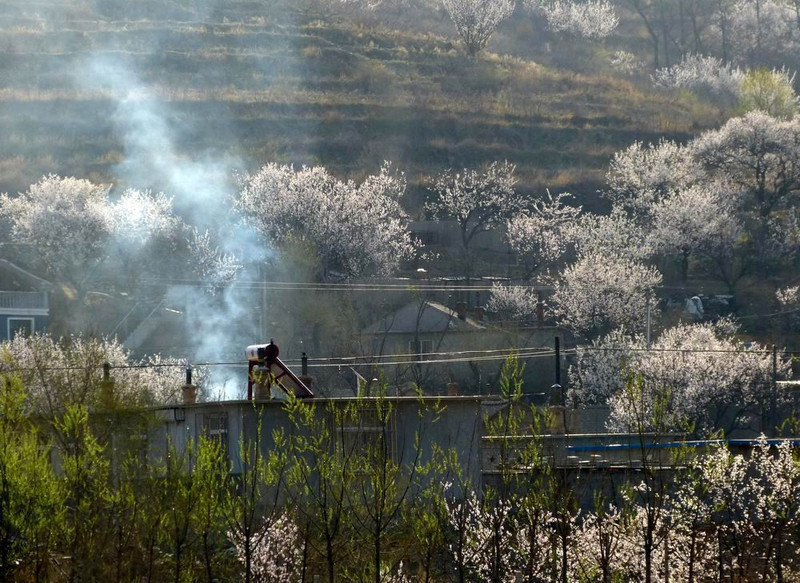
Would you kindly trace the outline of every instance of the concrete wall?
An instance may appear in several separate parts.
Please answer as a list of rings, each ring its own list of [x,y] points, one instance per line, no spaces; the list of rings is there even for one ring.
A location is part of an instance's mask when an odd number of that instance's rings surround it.
[[[391,397],[386,400],[394,409],[392,426],[395,438],[395,462],[408,465],[414,457],[416,434],[422,443],[420,464],[430,460],[434,444],[446,450],[455,449],[461,464],[462,473],[475,483],[480,483],[480,445],[483,432],[483,422],[480,400],[472,397],[444,397],[438,402],[444,408],[436,416],[432,409],[437,401],[433,399],[419,400],[413,397]],[[162,458],[167,450],[167,445],[171,440],[178,452],[184,451],[188,442],[196,443],[199,435],[205,430],[209,420],[224,417],[227,421],[227,430],[224,441],[235,474],[242,470],[239,448],[239,438],[254,439],[257,434],[258,419],[260,418],[262,450],[265,454],[275,447],[274,432],[282,429],[288,433],[293,429],[280,401],[258,402],[255,406],[247,401],[231,401],[162,408],[153,411],[155,422],[149,438],[148,455],[153,462]],[[315,404],[318,415],[327,415],[327,407],[342,407],[354,402],[369,408],[374,407],[374,399],[316,399],[309,401]]]

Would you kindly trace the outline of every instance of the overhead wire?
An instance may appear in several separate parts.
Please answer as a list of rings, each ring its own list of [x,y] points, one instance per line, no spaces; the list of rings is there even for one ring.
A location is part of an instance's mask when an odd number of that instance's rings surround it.
[[[391,362],[379,361],[355,362],[309,362],[309,368],[317,368],[351,366],[389,366],[419,364],[430,364],[504,360],[508,358],[510,352],[506,354],[495,354],[436,359],[419,359],[416,353],[408,354],[409,358],[417,356],[417,360],[399,360]],[[185,368],[190,366],[196,368],[218,366],[243,367],[248,365],[249,361],[182,363],[144,363],[125,365],[109,365],[110,370],[158,368]],[[102,365],[94,365],[90,366],[52,367],[22,367],[6,369],[0,368],[0,374],[8,374],[16,372],[39,372],[85,370],[102,367]],[[515,353],[518,359],[526,359],[553,355],[554,351],[545,352],[539,349],[531,351]],[[286,361],[286,364],[301,364],[298,362]],[[333,357],[328,360],[338,360]],[[403,355],[394,355],[398,357]]]
[[[714,354],[712,353],[729,354],[772,354],[773,350],[757,350],[745,349],[739,350],[723,349],[681,348],[667,348],[629,347],[625,346],[621,347],[611,347],[588,346],[584,347],[577,347],[571,350],[579,352],[589,352],[593,351],[604,352],[621,352],[625,351],[644,352],[705,353]],[[791,355],[795,353],[787,351],[782,351],[778,354]]]
[[[487,292],[495,289],[490,285],[474,286],[422,285],[411,283],[403,285],[383,286],[376,285],[338,286],[326,286],[315,284],[278,285],[271,283],[244,283],[240,282],[231,286],[241,289],[280,291],[308,291],[331,292],[409,292]],[[213,287],[211,284],[199,282],[179,284],[185,287],[191,287],[199,289]],[[507,287],[537,290],[550,289],[544,286],[511,285]],[[146,284],[151,282],[144,281],[141,283]]]
[[[493,285],[489,283],[466,284],[459,282],[450,283],[439,280],[409,280],[396,283],[387,283],[369,282],[365,283],[353,282],[298,282],[267,280],[236,280],[227,285],[232,288],[281,290],[294,291],[413,291],[419,290],[426,291],[492,291]],[[171,284],[202,288],[214,287],[214,283],[194,278],[145,278],[139,283],[146,284]],[[541,284],[511,284],[507,287],[542,290],[552,289],[552,286]]]
[[[479,362],[504,360],[513,355],[521,360],[556,356],[554,350],[540,347],[531,347],[520,349],[509,349],[416,353],[360,356],[332,357],[309,359],[307,364],[309,368],[355,367],[370,366],[374,367],[431,364],[441,364]],[[772,350],[682,349],[592,347],[576,347],[560,350],[562,356],[576,355],[581,352],[621,352],[627,350],[646,352],[689,353],[702,354],[773,354]],[[110,365],[111,370],[162,368],[199,368],[223,366],[228,367],[245,367],[250,362],[246,360],[236,361],[145,363]],[[47,372],[86,371],[92,368],[101,368],[102,364],[87,366],[22,367],[6,368],[0,367],[0,374],[10,374],[20,372]],[[800,353],[793,351],[781,351],[776,353],[781,356],[794,356]],[[301,361],[297,359],[288,359],[285,364],[295,366],[300,365]],[[443,355],[445,358],[430,358]]]

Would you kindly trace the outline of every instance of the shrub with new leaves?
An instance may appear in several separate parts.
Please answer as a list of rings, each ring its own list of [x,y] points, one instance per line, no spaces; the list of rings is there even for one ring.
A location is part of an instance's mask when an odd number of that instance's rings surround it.
[[[759,110],[776,117],[791,117],[796,114],[800,105],[800,99],[794,89],[795,75],[784,69],[772,69],[760,68],[747,72],[741,83],[739,94],[739,105],[744,112]]]

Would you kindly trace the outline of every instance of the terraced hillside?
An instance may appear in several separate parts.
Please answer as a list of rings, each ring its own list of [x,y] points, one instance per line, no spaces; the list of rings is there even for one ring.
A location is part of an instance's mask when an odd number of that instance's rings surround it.
[[[205,15],[201,21],[179,11],[162,20],[114,19],[111,13],[63,12],[55,19],[19,10],[16,4],[0,4],[0,191],[19,191],[45,173],[71,174],[100,181],[128,181],[140,187],[165,188],[151,172],[132,172],[126,162],[145,149],[151,157],[169,149],[171,160],[213,161],[229,168],[250,169],[266,161],[325,164],[339,174],[356,177],[376,169],[387,158],[409,174],[412,184],[443,167],[473,165],[504,158],[519,164],[522,187],[538,191],[546,187],[593,194],[611,154],[635,140],[655,141],[663,136],[682,138],[713,123],[717,113],[698,102],[655,95],[626,81],[553,70],[522,59],[488,53],[475,60],[464,57],[454,39],[322,20],[312,14],[290,14],[277,21],[263,16],[263,4],[232,4],[224,11]]]

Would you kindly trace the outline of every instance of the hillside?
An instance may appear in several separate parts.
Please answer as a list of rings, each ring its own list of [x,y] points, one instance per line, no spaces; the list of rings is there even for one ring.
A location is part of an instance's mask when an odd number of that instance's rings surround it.
[[[324,164],[342,176],[358,176],[374,170],[387,158],[408,173],[413,185],[422,176],[449,166],[468,166],[502,158],[518,163],[523,190],[563,189],[592,194],[598,187],[610,155],[635,140],[654,141],[664,136],[683,138],[717,121],[717,111],[694,100],[657,95],[624,80],[551,69],[529,61],[488,52],[474,61],[464,56],[453,38],[322,20],[312,13],[286,15],[279,21],[265,17],[261,5],[237,3],[194,22],[195,14],[163,10],[165,20],[149,20],[113,19],[113,13],[65,12],[44,19],[8,4],[0,6],[1,61],[0,92],[3,139],[0,143],[0,191],[18,192],[44,173],[72,174],[100,181],[128,181],[140,187],[167,188],[148,173],[121,170],[133,148],[128,126],[131,100],[156,110],[177,159],[221,162],[228,168],[251,169],[266,161]],[[135,146],[157,152],[165,145],[140,135]]]

